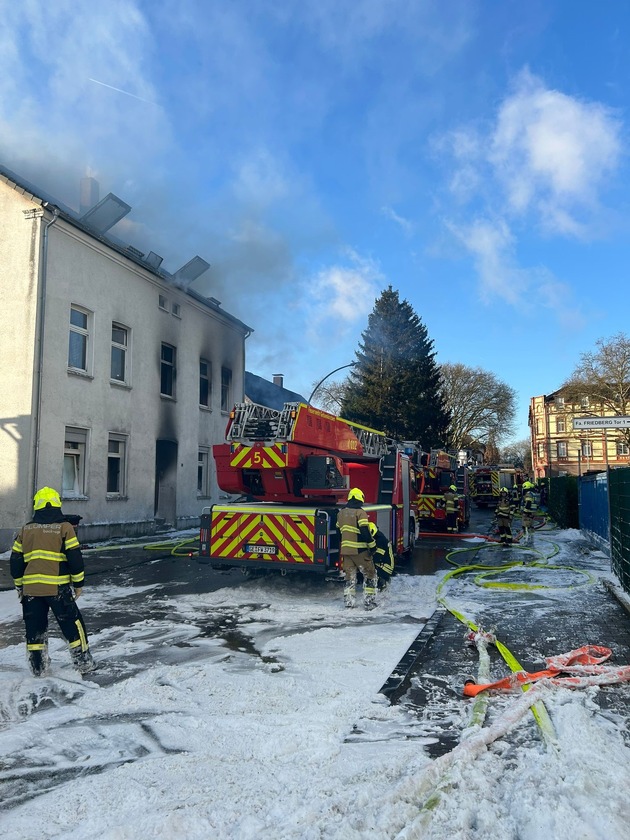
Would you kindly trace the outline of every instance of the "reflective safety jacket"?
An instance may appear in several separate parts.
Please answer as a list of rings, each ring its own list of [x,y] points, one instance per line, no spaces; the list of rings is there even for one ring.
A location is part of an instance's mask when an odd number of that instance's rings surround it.
[[[459,497],[455,492],[448,490],[443,495],[445,503],[445,510],[447,514],[452,514],[457,512],[459,507]]]
[[[495,513],[497,518],[504,518],[511,519],[513,512],[513,507],[510,499],[508,493],[502,493],[496,506]]]
[[[69,585],[79,588],[83,587],[84,575],[84,562],[75,531],[71,524],[65,520],[60,508],[47,507],[34,513],[33,520],[24,525],[15,538],[10,558],[10,570],[16,587],[22,588],[24,594],[37,597],[58,595],[60,586]]]
[[[346,506],[339,511],[337,518],[337,527],[340,533],[340,550],[341,556],[348,555],[354,555],[365,552],[374,548],[376,544],[369,531],[368,524],[368,516],[361,506],[360,501],[351,498]]]
[[[534,495],[531,490],[527,490],[523,497],[523,503],[522,512],[523,516],[529,520],[535,516],[537,512],[537,508],[535,499]]]
[[[391,543],[379,529],[374,536],[376,547],[373,554],[374,565],[390,576],[394,574],[394,564],[395,562]]]

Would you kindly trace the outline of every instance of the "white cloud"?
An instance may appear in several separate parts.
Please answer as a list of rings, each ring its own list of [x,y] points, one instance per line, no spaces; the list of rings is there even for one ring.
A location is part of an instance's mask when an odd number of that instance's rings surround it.
[[[557,279],[552,272],[542,266],[524,269],[518,266],[515,254],[516,240],[509,226],[504,219],[491,219],[479,218],[469,225],[463,226],[449,225],[450,230],[473,257],[480,280],[480,298],[485,304],[499,300],[517,310],[521,316],[534,316],[541,313],[541,309],[553,312],[558,321],[566,328],[577,329],[584,326],[586,319],[575,302],[571,288]]]
[[[384,278],[377,263],[369,258],[363,257],[351,250],[348,255],[349,264],[329,266],[319,271],[312,280],[312,313],[311,328],[314,335],[322,335],[321,325],[326,324],[343,333],[359,321],[366,318],[373,308],[375,300],[382,288]]]
[[[585,232],[584,223],[578,222],[578,214],[585,209],[594,209],[597,205],[599,192],[606,188],[606,179],[618,167],[621,153],[620,122],[608,108],[598,102],[586,102],[546,87],[539,78],[524,70],[517,78],[514,91],[501,105],[491,137],[491,149],[488,159],[508,198],[510,207],[514,213],[538,212],[545,227],[553,233],[577,235]]]
[[[396,213],[390,206],[383,206],[381,209],[382,214],[396,223],[403,231],[408,236],[414,232],[414,226],[412,222]]]
[[[492,220],[480,218],[469,224],[461,226],[450,224],[450,229],[473,257],[481,281],[480,296],[483,302],[487,303],[497,298],[511,305],[516,305],[522,301],[528,284],[527,274],[515,267],[513,260],[514,239],[507,223],[503,219]]]

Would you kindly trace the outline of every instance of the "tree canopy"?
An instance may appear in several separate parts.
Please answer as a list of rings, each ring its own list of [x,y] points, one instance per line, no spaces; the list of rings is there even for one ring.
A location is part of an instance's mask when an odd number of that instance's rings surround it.
[[[609,415],[626,416],[630,415],[630,339],[622,332],[607,340],[602,338],[596,341],[596,351],[583,353],[571,376],[560,389],[566,401],[580,404],[586,397],[592,409],[599,407]],[[630,445],[630,429],[619,430],[622,438]],[[585,414],[593,413],[586,409],[581,412]]]
[[[435,354],[425,326],[406,300],[400,301],[398,292],[390,286],[377,299],[357,351],[355,364],[350,373],[341,408],[342,417],[382,431],[394,439],[417,441],[425,449],[446,444],[449,415],[444,400],[440,370],[435,361]]]
[[[453,448],[465,448],[477,443],[487,445],[491,443],[496,444],[513,434],[513,425],[515,417],[515,391],[505,383],[501,382],[495,375],[479,368],[472,368],[460,363],[445,363],[440,367],[447,409],[450,413],[449,440]]]

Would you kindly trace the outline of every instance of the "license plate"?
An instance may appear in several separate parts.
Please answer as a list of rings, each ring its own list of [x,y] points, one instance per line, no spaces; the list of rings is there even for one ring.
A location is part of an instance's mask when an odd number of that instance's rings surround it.
[[[246,553],[251,553],[264,554],[275,555],[277,552],[277,547],[274,545],[266,545],[246,544],[245,549]]]

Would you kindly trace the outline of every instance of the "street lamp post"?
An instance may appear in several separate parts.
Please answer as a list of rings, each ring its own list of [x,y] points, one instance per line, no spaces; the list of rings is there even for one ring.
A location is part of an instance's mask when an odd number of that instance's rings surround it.
[[[356,365],[356,361],[348,364],[343,365],[331,371],[318,382],[311,393],[308,399],[307,403],[310,405],[312,401],[313,397],[322,384],[331,376],[335,373],[343,369],[351,367]]]

